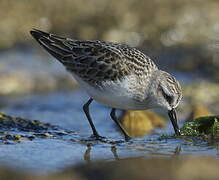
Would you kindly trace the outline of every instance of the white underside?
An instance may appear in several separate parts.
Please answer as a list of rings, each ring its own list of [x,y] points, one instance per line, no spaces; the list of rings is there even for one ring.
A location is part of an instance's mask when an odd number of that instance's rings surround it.
[[[133,96],[129,89],[129,78],[125,78],[124,80],[117,82],[108,81],[104,82],[104,84],[103,88],[99,89],[95,88],[91,86],[87,83],[82,80],[81,78],[76,75],[72,74],[78,82],[81,87],[84,88],[89,95],[91,97],[98,102],[114,108],[123,109],[142,110],[147,109],[146,106],[140,103],[136,103],[136,102],[133,98]]]

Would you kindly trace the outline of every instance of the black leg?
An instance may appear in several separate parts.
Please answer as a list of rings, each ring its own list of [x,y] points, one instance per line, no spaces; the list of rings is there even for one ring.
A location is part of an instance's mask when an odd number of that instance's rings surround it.
[[[115,160],[119,160],[119,157],[117,153],[117,149],[116,146],[111,146],[111,152],[112,152],[115,159]]]
[[[83,109],[88,120],[93,132],[94,137],[98,139],[101,138],[102,138],[98,133],[92,121],[89,111],[89,106],[93,100],[91,97],[87,102],[88,103],[84,104]]]
[[[111,117],[120,129],[123,133],[125,137],[126,142],[127,141],[131,139],[129,136],[120,124],[117,119],[115,111],[117,110],[114,108],[112,108],[110,115]]]

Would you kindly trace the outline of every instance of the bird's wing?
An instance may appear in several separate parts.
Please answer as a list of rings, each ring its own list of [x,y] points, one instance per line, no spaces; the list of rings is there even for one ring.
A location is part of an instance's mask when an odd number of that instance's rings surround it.
[[[31,34],[45,49],[65,66],[68,71],[72,72],[81,78],[85,81],[89,83],[96,84],[101,84],[101,82],[109,80],[114,80],[119,79],[126,75],[128,75],[133,72],[133,70],[140,74],[144,71],[147,73],[147,70],[150,69],[150,66],[156,68],[152,60],[136,49],[129,47],[125,45],[114,43],[110,43],[98,41],[86,41],[74,40],[69,38],[65,38],[61,37],[41,31],[37,30],[32,30]]]

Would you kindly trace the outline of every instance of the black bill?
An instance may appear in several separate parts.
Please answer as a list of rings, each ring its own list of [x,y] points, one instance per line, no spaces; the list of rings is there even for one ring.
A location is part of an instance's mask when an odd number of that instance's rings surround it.
[[[175,109],[171,109],[173,110],[169,110],[168,113],[170,119],[172,123],[173,127],[175,131],[175,134],[179,136],[180,135],[181,135],[180,131],[178,126],[176,113]]]

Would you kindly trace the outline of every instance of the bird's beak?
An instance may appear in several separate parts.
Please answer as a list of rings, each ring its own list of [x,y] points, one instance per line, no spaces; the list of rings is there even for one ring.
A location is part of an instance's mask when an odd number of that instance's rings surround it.
[[[178,136],[180,136],[181,135],[180,130],[177,123],[177,118],[175,109],[173,107],[173,109],[168,111],[168,114],[173,126],[174,130],[175,130],[175,134]]]

